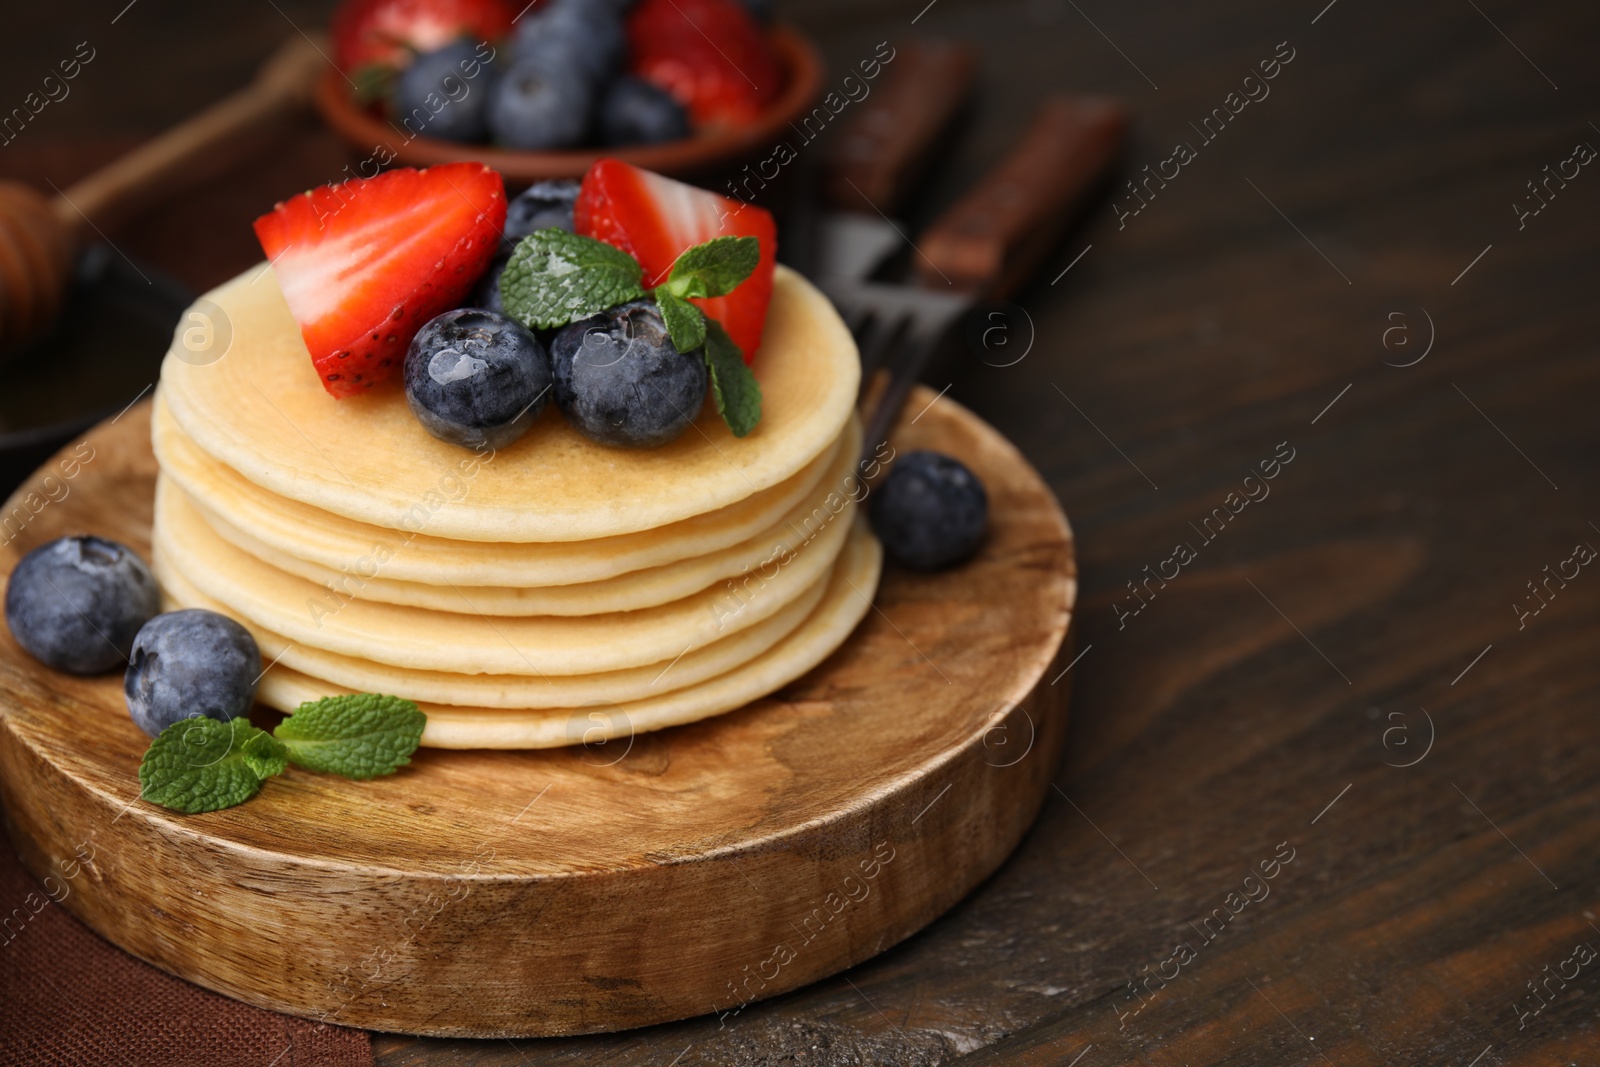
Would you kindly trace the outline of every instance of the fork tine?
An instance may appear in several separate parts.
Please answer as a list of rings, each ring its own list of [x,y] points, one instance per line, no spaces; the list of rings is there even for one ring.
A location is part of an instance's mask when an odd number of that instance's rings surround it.
[[[862,331],[868,324],[871,318],[871,312],[865,305],[854,303],[837,305],[842,317],[851,333],[857,337],[859,342]]]
[[[863,465],[874,456],[879,445],[886,441],[910,393],[920,379],[931,356],[951,325],[971,304],[965,296],[917,290],[901,290],[898,303],[903,315],[904,337],[896,349],[889,370],[890,379],[867,423],[861,460]]]
[[[863,389],[880,363],[888,346],[903,324],[905,317],[904,310],[871,292],[853,291],[834,295],[834,300],[841,317],[857,342],[861,368],[861,380]]]
[[[893,342],[902,332],[909,316],[888,312],[879,312],[871,317],[868,330],[858,336],[861,367],[861,389],[865,389],[871,377],[882,363]]]
[[[918,330],[913,328],[897,348],[889,372],[889,380],[869,418],[864,432],[861,458],[862,464],[874,456],[880,444],[886,441],[901,409],[920,376],[920,370],[941,337],[940,332]]]
[[[871,456],[886,437],[944,332],[971,304],[970,294],[937,291],[876,282],[823,282],[823,286],[857,339],[862,369],[861,389],[866,389],[874,372],[887,360],[890,380],[868,421],[863,460]]]

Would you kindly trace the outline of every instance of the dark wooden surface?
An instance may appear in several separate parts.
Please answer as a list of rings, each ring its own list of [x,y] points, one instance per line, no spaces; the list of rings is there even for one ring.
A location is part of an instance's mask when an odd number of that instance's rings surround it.
[[[967,356],[935,380],[1010,435],[1052,481],[1076,526],[1084,586],[1068,756],[1037,826],[1001,872],[930,930],[847,974],[742,1013],[607,1037],[541,1042],[376,1041],[384,1064],[1202,1064],[1594,1064],[1600,963],[1566,963],[1583,942],[1600,949],[1600,573],[1586,565],[1520,628],[1516,606],[1582,542],[1598,545],[1595,251],[1600,224],[1600,170],[1588,165],[1520,230],[1514,206],[1581,141],[1600,148],[1595,6],[1482,0],[1161,3],[942,0],[893,3],[791,5],[840,70],[877,43],[925,31],[966,36],[983,51],[983,95],[928,204],[947,203],[1025,124],[1031,101],[1049,88],[1121,93],[1136,110],[1130,174],[1190,141],[1198,155],[1123,228],[1105,201],[1020,299],[1003,362],[1033,335],[1027,358],[1003,369]],[[272,5],[246,4],[225,19],[211,6],[144,0],[109,27],[120,0],[91,13],[27,9],[4,39],[0,102],[22,95],[53,54],[90,35],[105,46],[70,98],[0,153],[0,168],[63,183],[95,156],[235,84],[288,26]],[[203,285],[253,257],[245,222],[274,195],[335,176],[343,157],[329,139],[310,132],[248,174],[116,236],[120,246]],[[1211,144],[1192,129],[1282,43],[1295,57]],[[1210,544],[1194,529],[1283,441],[1296,457]],[[1183,542],[1198,553],[1136,617],[1128,586]],[[1234,917],[1248,872],[1285,844],[1295,857]],[[1193,951],[1167,986],[1138,1000],[1129,985],[1165,968],[1182,942]],[[1209,941],[1200,926],[1219,907],[1231,920]],[[308,25],[317,5],[278,3]]]

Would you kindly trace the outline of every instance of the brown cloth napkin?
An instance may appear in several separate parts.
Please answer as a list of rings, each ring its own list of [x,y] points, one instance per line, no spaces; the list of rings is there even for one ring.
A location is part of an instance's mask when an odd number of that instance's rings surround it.
[[[5,834],[0,830],[0,1065],[105,1067],[371,1067],[374,1061],[367,1032],[319,1024],[245,1005],[161,972],[102,940],[54,901],[18,861]]]

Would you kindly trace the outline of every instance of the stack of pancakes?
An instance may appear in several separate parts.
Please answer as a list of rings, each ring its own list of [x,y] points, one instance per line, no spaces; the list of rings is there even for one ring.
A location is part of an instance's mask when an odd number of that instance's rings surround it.
[[[861,436],[853,411],[860,367],[850,336],[826,300],[796,274],[780,269],[756,371],[764,394],[763,421],[746,439],[733,438],[710,404],[680,440],[656,450],[607,449],[577,434],[551,403],[525,437],[497,452],[468,450],[431,437],[411,414],[398,383],[366,396],[336,401],[322,390],[271,271],[258,268],[207,295],[190,315],[214,342],[206,352],[175,345],[163,368],[152,425],[160,468],[153,537],[155,570],[171,605],[223,611],[251,629],[271,665],[260,680],[261,701],[285,711],[326,695],[371,690],[415,700],[429,716],[423,744],[445,747],[533,748],[592,742],[692,721],[742,707],[799,677],[836,650],[867,611],[879,576],[881,550],[855,512],[865,491],[853,474]]]

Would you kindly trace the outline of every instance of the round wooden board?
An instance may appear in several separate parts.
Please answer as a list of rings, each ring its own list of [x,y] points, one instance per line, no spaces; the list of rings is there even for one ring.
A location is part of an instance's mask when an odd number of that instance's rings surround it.
[[[416,1034],[489,1037],[572,1034],[634,1027],[738,1007],[838,972],[897,943],[949,908],[1005,860],[1035,816],[1060,756],[1066,715],[1065,642],[1077,585],[1071,534],[1049,488],[1000,434],[947,398],[895,433],[896,450],[930,446],[962,458],[985,479],[991,498],[991,534],[979,557],[952,571],[926,576],[888,566],[873,609],[843,649],[798,682],[744,709],[708,721],[593,747],[526,752],[422,751],[398,774],[362,784],[291,768],[244,806],[184,817],[138,799],[137,767],[148,740],[126,716],[118,674],[84,679],[49,671],[0,635],[0,790],[12,839],[29,869],[68,891],[63,904],[108,939],[161,968],[249,1003],[337,1024]],[[0,565],[7,574],[25,551],[61,535],[92,531],[147,552],[154,474],[146,403],[64,451],[78,466],[52,461],[12,497]],[[924,389],[907,406],[918,412],[934,398]]]

